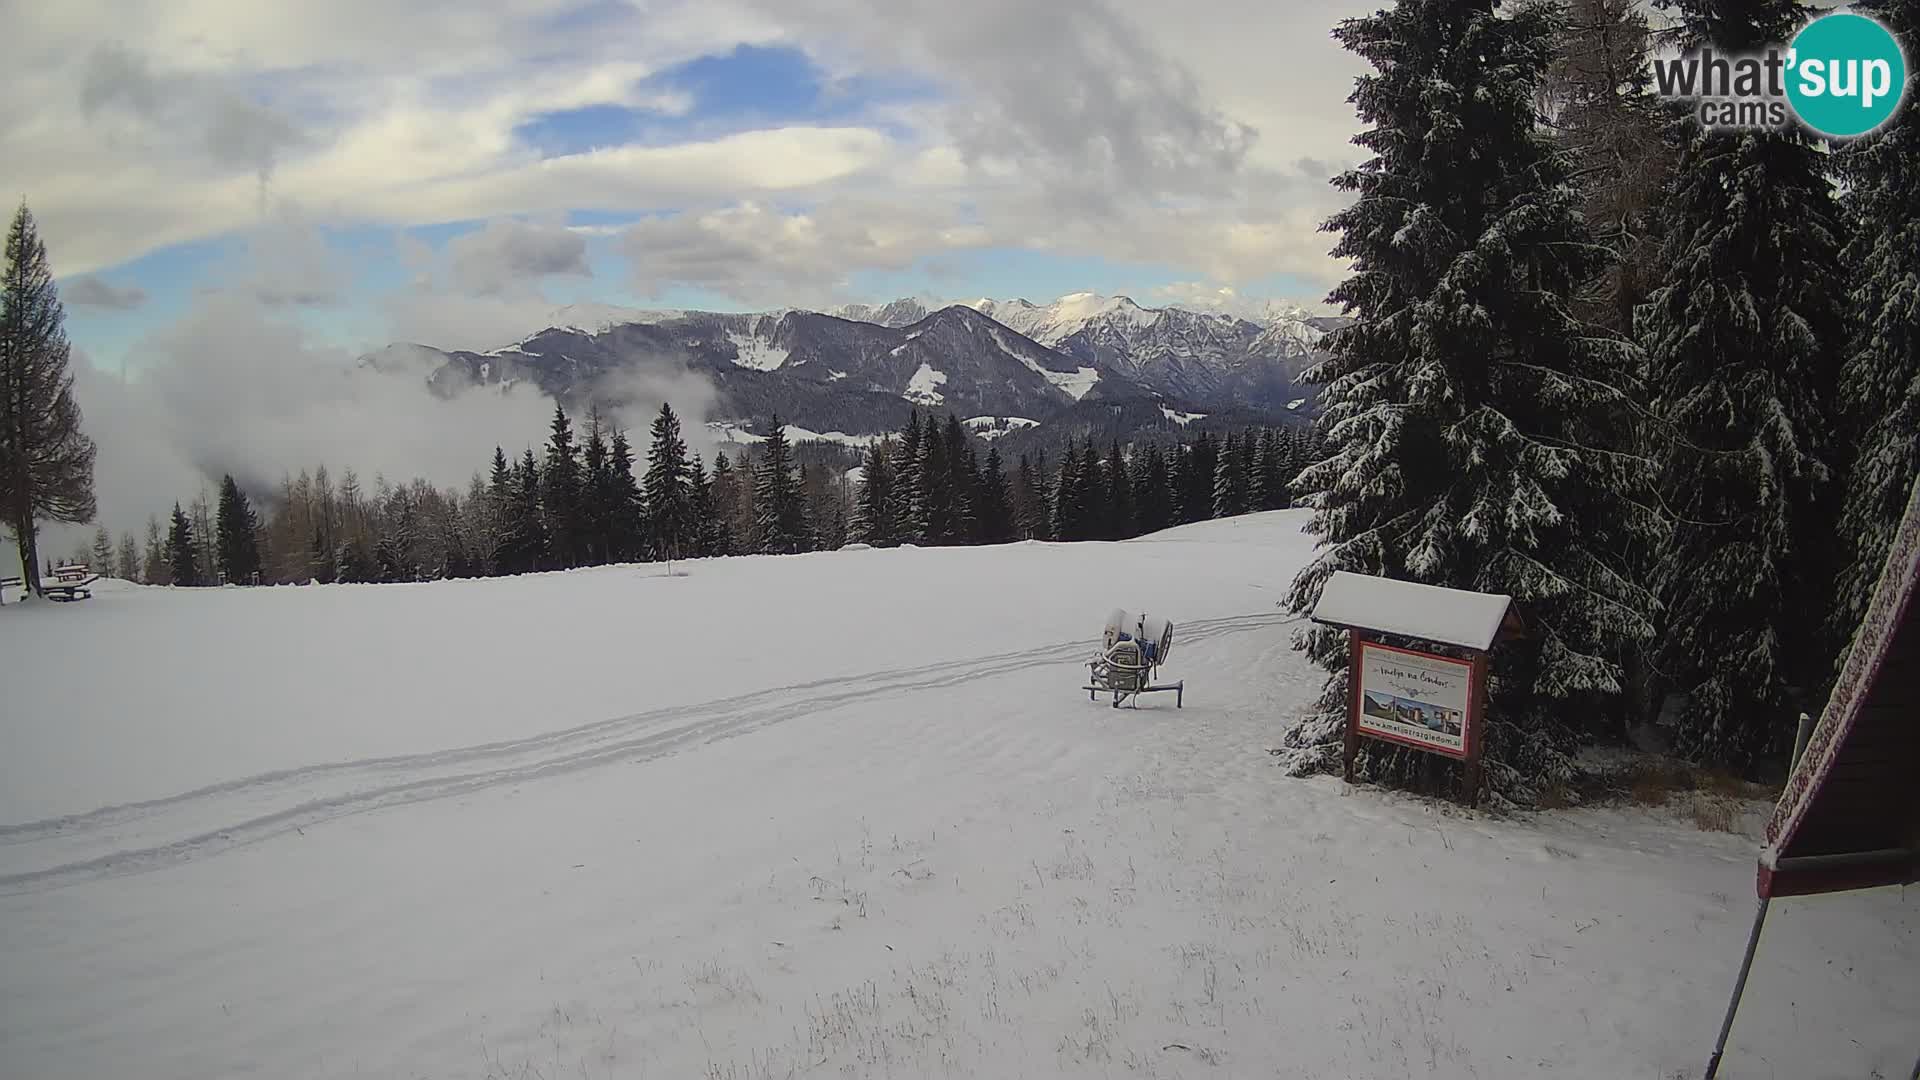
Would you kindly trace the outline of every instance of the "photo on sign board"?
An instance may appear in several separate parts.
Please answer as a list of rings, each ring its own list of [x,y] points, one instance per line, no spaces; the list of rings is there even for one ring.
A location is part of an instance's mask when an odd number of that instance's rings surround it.
[[[1359,728],[1362,733],[1379,736],[1461,757],[1467,749],[1467,714],[1471,684],[1472,664],[1444,657],[1363,643],[1361,647]]]

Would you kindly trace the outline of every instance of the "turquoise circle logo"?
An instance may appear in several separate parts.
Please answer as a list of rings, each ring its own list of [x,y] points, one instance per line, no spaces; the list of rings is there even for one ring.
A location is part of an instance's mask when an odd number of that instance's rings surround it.
[[[1879,21],[1853,13],[1835,13],[1813,20],[1796,35],[1789,47],[1787,90],[1789,102],[1804,124],[1824,135],[1844,139],[1873,132],[1892,118],[1905,96],[1908,73],[1904,53],[1897,38]]]

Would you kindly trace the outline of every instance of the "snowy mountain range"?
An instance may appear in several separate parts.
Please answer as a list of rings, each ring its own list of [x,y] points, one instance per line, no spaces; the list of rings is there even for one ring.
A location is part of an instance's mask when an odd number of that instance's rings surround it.
[[[791,308],[749,313],[643,310],[579,304],[555,311],[548,326],[511,345],[483,352],[438,350],[424,344],[395,344],[362,359],[363,364],[384,370],[418,371],[440,397],[526,383],[571,404],[592,396],[609,405],[622,404],[627,373],[684,367],[714,382],[721,402],[713,422],[738,430],[756,430],[772,412],[798,428],[858,436],[897,429],[916,407],[980,419],[983,430],[1031,429],[1065,424],[1108,431],[1125,414],[1124,438],[1140,423],[1184,427],[1216,413],[1232,413],[1239,423],[1312,413],[1313,392],[1298,376],[1319,359],[1323,334],[1346,321],[1279,305],[1245,316],[1177,306],[1143,308],[1130,299],[1077,292],[1043,306],[1020,299],[945,303],[910,297],[882,305],[850,305],[822,312]]]

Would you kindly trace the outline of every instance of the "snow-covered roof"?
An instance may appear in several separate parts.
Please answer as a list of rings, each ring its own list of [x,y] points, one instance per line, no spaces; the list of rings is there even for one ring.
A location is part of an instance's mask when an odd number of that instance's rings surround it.
[[[1311,616],[1313,621],[1329,625],[1382,632],[1478,650],[1490,649],[1511,607],[1511,597],[1453,589],[1338,570],[1324,583],[1320,599]]]

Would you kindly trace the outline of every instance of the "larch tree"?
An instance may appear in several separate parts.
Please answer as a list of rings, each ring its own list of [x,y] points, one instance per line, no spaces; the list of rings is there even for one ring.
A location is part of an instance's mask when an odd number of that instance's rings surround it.
[[[1647,354],[1655,415],[1661,420],[1660,493],[1677,525],[1653,564],[1653,582],[1666,609],[1658,665],[1679,702],[1676,749],[1689,759],[1743,769],[1790,749],[1797,711],[1818,711],[1833,669],[1819,613],[1830,610],[1835,570],[1833,531],[1839,505],[1835,474],[1847,453],[1832,409],[1846,342],[1839,254],[1845,231],[1820,148],[1802,130],[1718,130],[1695,127],[1688,135],[1665,203],[1667,219],[1658,286],[1637,313],[1636,332]],[[1793,0],[1683,0],[1684,44],[1736,55],[1789,39],[1810,12]]]
[[[1327,339],[1328,357],[1304,375],[1324,387],[1318,423],[1332,454],[1297,478],[1321,552],[1295,577],[1288,604],[1296,614],[1312,611],[1328,576],[1340,570],[1510,596],[1530,614],[1531,636],[1496,652],[1485,738],[1487,770],[1497,797],[1523,803],[1571,775],[1570,751],[1582,729],[1619,710],[1624,656],[1653,633],[1654,600],[1611,559],[1618,531],[1658,526],[1639,492],[1647,477],[1606,438],[1632,413],[1631,373],[1637,362],[1631,343],[1598,335],[1572,315],[1571,297],[1594,272],[1599,254],[1582,227],[1565,157],[1536,122],[1533,99],[1554,56],[1555,14],[1549,6],[1525,4],[1504,17],[1486,0],[1400,0],[1375,14],[1341,22],[1334,35],[1371,66],[1350,96],[1366,128],[1354,140],[1373,156],[1333,181],[1356,198],[1323,227],[1341,235],[1333,254],[1352,260],[1352,272],[1328,297],[1355,318]],[[1330,675],[1312,720],[1287,735],[1286,764],[1297,773],[1337,764],[1350,693],[1346,635],[1315,627],[1297,640]],[[1363,775],[1405,782],[1419,774],[1412,752],[1369,746],[1357,766]]]
[[[125,532],[122,536],[117,550],[116,573],[121,579],[131,582],[142,582],[140,556],[137,542],[133,533]]]
[[[70,346],[64,327],[64,310],[58,299],[45,248],[32,215],[23,200],[8,230],[0,276],[0,520],[15,537],[27,592],[42,595],[37,535],[39,521],[81,524],[93,522],[97,509],[94,487],[95,442],[81,430],[82,414],[73,394],[73,375],[69,372]]]
[[[111,535],[104,526],[96,526],[94,537],[90,552],[89,566],[94,572],[104,575],[111,575],[114,570],[114,547]]]

